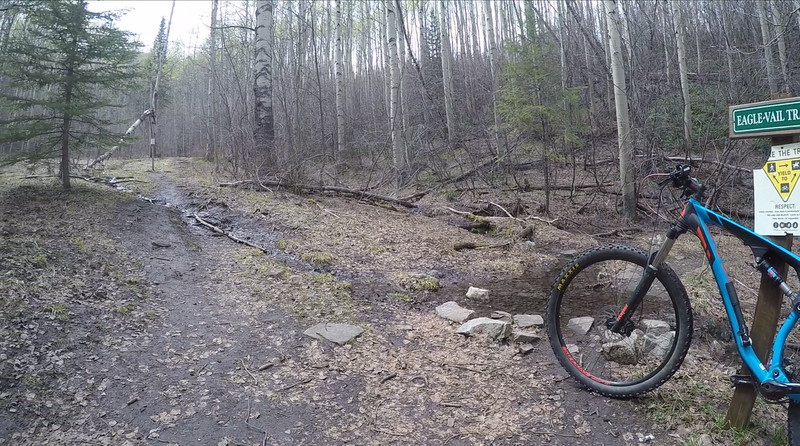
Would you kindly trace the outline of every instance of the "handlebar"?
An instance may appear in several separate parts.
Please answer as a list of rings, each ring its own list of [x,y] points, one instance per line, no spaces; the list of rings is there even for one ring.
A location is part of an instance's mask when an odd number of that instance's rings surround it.
[[[670,173],[668,181],[671,181],[673,187],[677,188],[682,190],[682,197],[690,197],[701,201],[705,188],[696,178],[690,176],[691,169],[690,166],[678,164],[673,172]]]

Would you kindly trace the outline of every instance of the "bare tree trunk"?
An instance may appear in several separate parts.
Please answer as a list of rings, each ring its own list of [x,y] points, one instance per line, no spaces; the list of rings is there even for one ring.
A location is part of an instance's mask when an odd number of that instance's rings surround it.
[[[345,122],[344,113],[345,103],[342,59],[341,6],[341,0],[336,0],[335,5],[335,73],[336,95],[335,93],[336,107],[337,139],[337,149],[340,160],[347,150],[345,138]]]
[[[683,16],[681,9],[681,2],[677,0],[671,0],[671,4],[673,12],[673,18],[676,40],[676,44],[682,93],[684,104],[683,118],[684,140],[684,150],[686,158],[690,156],[692,146],[691,129],[691,111],[687,67],[685,49],[685,34]]]
[[[506,162],[509,163],[512,161],[508,158],[508,148],[504,146],[501,151],[501,140],[499,130],[499,118],[497,112],[497,94],[499,83],[499,77],[497,64],[499,63],[498,56],[491,1],[489,0],[484,0],[484,9],[487,27],[486,31],[489,47],[489,54],[490,70],[492,78],[492,105],[494,124],[493,132],[498,155],[503,152],[506,157]]]
[[[789,93],[790,89],[790,81],[787,63],[787,52],[785,38],[786,27],[783,23],[783,18],[777,5],[775,0],[771,0],[770,3],[773,19],[776,29],[776,37],[779,56],[779,60],[783,83],[781,90],[786,93]]]
[[[443,75],[443,85],[445,101],[445,108],[448,136],[448,141],[451,147],[455,145],[457,134],[456,123],[454,113],[455,113],[453,101],[453,76],[451,63],[452,55],[450,44],[449,19],[445,0],[440,0],[440,9],[439,13],[440,17],[440,33],[441,59]]]
[[[616,81],[613,74],[613,68],[611,72],[606,74],[606,100],[607,108],[611,114],[616,111],[614,105],[615,97],[615,90],[614,85]],[[613,63],[612,56],[613,51],[610,46],[610,39],[609,30],[611,26],[608,22],[608,13],[602,14],[603,30],[606,34],[606,38],[603,41],[606,60],[606,66],[611,67]],[[621,60],[621,52],[619,56]],[[624,74],[624,68],[623,70],[623,76]],[[618,28],[617,31],[619,33]]]
[[[163,67],[164,61],[166,57],[169,36],[175,4],[175,0],[173,0],[169,21],[167,27],[163,46],[160,50],[156,75],[151,98],[150,117],[149,125],[150,133],[150,148],[151,170],[155,172],[154,159],[157,154],[156,135],[156,128],[157,102],[159,89],[159,85]]]
[[[731,31],[728,22],[728,12],[725,7],[721,7],[718,12],[721,17],[723,29],[723,34],[725,41],[725,54],[728,73],[728,79],[729,87],[727,88],[729,100],[733,101],[734,97],[735,80],[732,56],[733,49],[731,43]]]
[[[254,139],[257,153],[263,154],[265,162],[274,161],[274,128],[272,75],[273,41],[273,0],[257,0],[256,7],[256,25],[255,58],[254,68],[255,72],[254,86],[255,114]]]
[[[211,25],[209,35],[210,48],[209,49],[209,61],[208,98],[208,104],[209,114],[207,123],[206,146],[205,159],[208,161],[213,161],[217,170],[218,167],[218,160],[216,142],[216,127],[217,127],[215,110],[216,98],[215,94],[217,78],[217,62],[216,51],[217,47],[216,36],[218,4],[218,0],[213,0],[212,4]]]
[[[664,33],[663,31],[664,54],[665,58],[664,71],[667,85],[671,85],[670,74],[671,70],[670,68],[672,63],[670,51],[669,33],[665,30],[669,30],[668,22],[670,15],[668,10],[669,8],[665,1],[662,4],[663,8],[663,12],[662,16]]]
[[[772,54],[771,34],[766,14],[764,3],[761,1],[756,1],[755,3],[759,19],[764,49],[765,63],[767,74],[770,95],[775,95],[778,91],[777,85],[774,73],[773,55]]]
[[[405,78],[406,58],[404,32],[404,17],[401,9],[400,0],[394,0],[395,16],[397,20],[396,28],[398,57],[399,77],[399,111],[402,123],[402,133],[404,136],[408,126],[408,119],[405,100],[405,95],[404,91],[405,87],[404,76]],[[406,162],[410,161],[410,157],[406,157]],[[403,142],[405,147],[405,137],[403,137]]]
[[[387,31],[386,39],[389,56],[391,79],[389,110],[389,115],[391,131],[393,160],[394,167],[397,174],[397,181],[398,187],[405,183],[405,174],[404,151],[402,146],[401,133],[401,124],[402,118],[398,119],[400,110],[399,104],[400,74],[398,61],[397,42],[397,20],[395,12],[395,5],[394,0],[385,0]]]
[[[611,59],[612,74],[614,85],[619,151],[620,177],[622,189],[622,197],[623,205],[622,212],[624,217],[631,220],[636,219],[636,204],[635,175],[633,161],[633,142],[631,137],[625,76],[620,38],[620,21],[614,0],[603,0],[606,11]]]

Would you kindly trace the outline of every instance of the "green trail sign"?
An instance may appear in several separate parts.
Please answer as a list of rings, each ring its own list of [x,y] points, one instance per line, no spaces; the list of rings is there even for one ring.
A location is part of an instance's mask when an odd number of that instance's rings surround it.
[[[729,106],[730,126],[729,138],[749,138],[789,134],[800,134],[800,98],[781,99],[749,104]]]

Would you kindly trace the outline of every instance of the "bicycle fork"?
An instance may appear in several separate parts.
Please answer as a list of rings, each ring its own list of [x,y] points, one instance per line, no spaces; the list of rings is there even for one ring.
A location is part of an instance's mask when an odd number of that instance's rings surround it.
[[[643,273],[642,277],[626,303],[622,308],[614,320],[607,321],[606,327],[614,333],[623,333],[627,336],[632,331],[632,327],[629,323],[631,317],[639,306],[655,280],[658,270],[659,265],[666,259],[676,240],[685,231],[677,227],[673,227],[666,233],[666,239],[661,246],[656,252],[651,254]]]

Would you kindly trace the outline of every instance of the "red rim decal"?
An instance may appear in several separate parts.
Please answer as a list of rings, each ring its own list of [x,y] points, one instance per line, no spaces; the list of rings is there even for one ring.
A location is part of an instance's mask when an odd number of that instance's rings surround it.
[[[610,385],[612,384],[608,381],[603,380],[592,375],[579,366],[568,351],[566,346],[562,346],[562,350],[569,361],[579,372],[593,381],[606,385]]]

